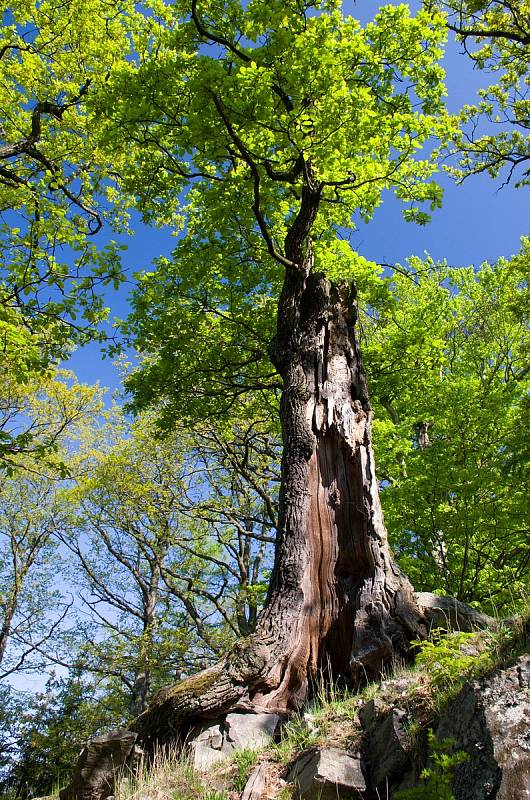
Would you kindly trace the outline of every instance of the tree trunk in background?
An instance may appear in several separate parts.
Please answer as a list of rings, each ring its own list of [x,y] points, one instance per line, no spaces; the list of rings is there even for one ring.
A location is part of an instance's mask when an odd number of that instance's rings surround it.
[[[160,595],[161,570],[167,556],[169,548],[166,538],[162,536],[158,542],[158,553],[149,557],[149,573],[144,581],[138,579],[142,600],[142,636],[141,640],[138,665],[132,688],[129,709],[131,716],[135,717],[146,710],[151,693],[152,673],[150,666],[152,659],[151,649],[153,645],[156,629],[159,622],[157,608]]]

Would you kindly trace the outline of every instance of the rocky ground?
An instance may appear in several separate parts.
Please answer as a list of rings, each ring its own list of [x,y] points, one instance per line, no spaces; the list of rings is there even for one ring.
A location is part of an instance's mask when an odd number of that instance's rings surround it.
[[[357,694],[332,686],[315,686],[312,700],[301,714],[286,719],[274,714],[236,710],[220,719],[207,721],[189,730],[185,753],[157,754],[158,763],[134,764],[129,756],[122,780],[107,791],[102,782],[91,800],[103,800],[114,793],[118,800],[286,800],[297,797],[306,800],[512,800],[530,800],[530,614],[477,632],[434,633],[429,641],[419,646],[415,666],[397,668],[392,676],[366,686]],[[106,747],[111,761],[132,750],[129,731],[86,749],[85,768],[89,771],[91,754]]]

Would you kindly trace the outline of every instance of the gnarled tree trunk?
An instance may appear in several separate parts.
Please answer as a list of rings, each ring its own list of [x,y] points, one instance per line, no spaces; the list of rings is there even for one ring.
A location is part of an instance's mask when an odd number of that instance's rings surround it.
[[[145,743],[173,738],[188,720],[217,716],[235,707],[287,711],[298,709],[307,697],[309,685],[320,671],[353,684],[378,675],[385,664],[407,655],[410,639],[423,637],[427,632],[410,583],[393,561],[388,545],[378,493],[371,439],[371,413],[366,382],[354,328],[356,311],[354,286],[334,285],[308,267],[305,275],[288,273],[280,304],[278,330],[272,356],[285,383],[281,409],[284,442],[277,550],[268,598],[254,635],[242,641],[219,664],[161,693],[133,726]]]
[[[320,669],[353,682],[378,676],[384,664],[407,653],[410,640],[426,634],[411,586],[390,555],[379,498],[371,439],[371,413],[366,382],[354,328],[356,310],[354,286],[332,284],[321,275],[309,272],[303,284],[294,320],[280,305],[276,362],[285,384],[282,406],[284,453],[276,559],[267,603],[257,626],[263,640],[274,639],[272,665],[252,696],[260,705],[295,708],[305,699],[308,682]]]

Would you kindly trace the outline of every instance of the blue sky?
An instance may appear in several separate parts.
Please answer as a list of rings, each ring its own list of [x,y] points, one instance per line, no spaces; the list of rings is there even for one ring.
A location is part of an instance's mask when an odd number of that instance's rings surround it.
[[[472,176],[459,186],[445,174],[437,178],[444,188],[443,208],[435,212],[429,225],[421,227],[403,221],[401,204],[388,192],[383,198],[383,202],[370,223],[359,222],[359,227],[351,239],[352,246],[367,258],[383,263],[403,262],[408,256],[429,254],[436,260],[445,260],[455,266],[479,264],[485,261],[495,261],[500,255],[509,256],[518,251],[520,236],[530,233],[527,190],[517,190],[511,185],[501,187],[502,179],[493,180],[486,175]],[[125,317],[128,308],[127,297],[132,287],[132,274],[139,270],[148,269],[155,256],[170,253],[175,241],[170,232],[146,228],[136,219],[134,226],[136,235],[127,242],[129,247],[124,256],[124,263],[131,280],[117,292],[109,291],[105,298],[111,310],[111,317]],[[475,69],[469,58],[463,54],[461,46],[450,40],[445,60],[448,93],[447,104],[450,111],[455,112],[465,103],[472,103],[480,86],[487,85],[489,76]],[[101,383],[112,388],[119,386],[118,372],[109,359],[103,360],[99,346],[93,344],[76,352],[68,364],[81,381]],[[371,18],[380,5],[372,0],[360,0],[354,4],[348,1],[344,7],[364,22]]]

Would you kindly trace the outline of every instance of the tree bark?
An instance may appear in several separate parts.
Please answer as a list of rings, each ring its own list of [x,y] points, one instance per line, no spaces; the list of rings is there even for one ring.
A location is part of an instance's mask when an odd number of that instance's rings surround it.
[[[378,676],[385,664],[407,655],[410,639],[425,636],[424,621],[415,601],[411,585],[392,559],[382,516],[371,441],[371,412],[366,381],[355,333],[356,306],[354,285],[334,285],[309,269],[306,276],[286,274],[287,286],[280,301],[278,333],[274,349],[275,363],[285,383],[281,409],[284,445],[278,538],[275,564],[267,603],[256,629],[263,642],[274,639],[272,665],[252,697],[265,707],[296,708],[305,700],[309,682],[322,672],[354,684]]]

